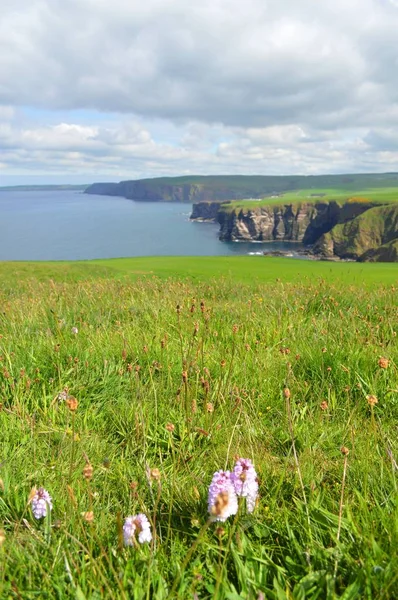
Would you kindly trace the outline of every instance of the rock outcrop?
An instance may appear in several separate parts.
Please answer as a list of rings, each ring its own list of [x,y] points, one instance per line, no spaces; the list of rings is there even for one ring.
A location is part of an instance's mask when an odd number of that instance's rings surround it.
[[[370,208],[373,204],[355,203],[349,203],[342,205],[334,201],[326,202],[319,201],[314,203],[309,203],[262,206],[256,209],[238,211],[221,208],[217,217],[220,224],[220,239],[227,241],[295,241],[308,245],[313,243],[339,223],[353,219]]]
[[[327,258],[335,256],[345,259],[351,259],[363,261],[371,261],[382,260],[383,256],[388,258],[389,262],[395,262],[396,250],[396,244],[398,240],[398,204],[389,204],[391,205],[374,206],[362,214],[353,219],[340,223],[319,238],[313,246],[313,252]]]
[[[220,225],[220,239],[227,241],[285,241],[300,242],[310,247],[312,256],[329,260],[342,259],[365,261],[381,261],[394,262],[398,261],[398,204],[390,204],[382,205],[375,203],[348,200],[342,204],[336,201],[323,201],[294,204],[261,206],[256,209],[239,210],[221,206],[216,217]]]
[[[216,221],[217,217],[221,204],[220,202],[200,202],[198,203],[194,203],[192,207],[192,212],[190,218],[191,220],[206,221]]]

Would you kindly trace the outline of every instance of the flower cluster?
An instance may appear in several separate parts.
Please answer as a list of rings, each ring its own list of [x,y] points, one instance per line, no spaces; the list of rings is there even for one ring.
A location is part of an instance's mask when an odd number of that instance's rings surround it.
[[[208,499],[208,511],[215,521],[225,521],[228,517],[237,513],[238,509],[238,497],[245,497],[247,510],[250,514],[254,510],[258,494],[258,480],[256,471],[250,459],[239,458],[236,462],[232,472],[226,471],[217,471],[214,475],[209,488]]]
[[[149,521],[145,514],[141,513],[139,514],[127,517],[124,523],[123,530],[123,536],[125,545],[132,546],[137,540],[137,536],[140,544],[152,541],[152,536],[151,529]]]
[[[224,471],[220,470],[215,473],[209,488],[208,499],[208,507],[209,513],[216,521],[225,521],[230,516],[236,514],[238,507],[237,497],[231,478],[231,473],[228,471]]]
[[[31,500],[32,511],[35,518],[39,519],[46,517],[48,509],[50,511],[53,509],[51,497],[47,491],[43,488],[39,488],[34,494]]]

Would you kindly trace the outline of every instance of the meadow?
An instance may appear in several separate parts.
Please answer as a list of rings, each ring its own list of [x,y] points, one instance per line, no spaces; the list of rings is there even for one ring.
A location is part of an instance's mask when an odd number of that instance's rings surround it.
[[[395,264],[328,263],[259,257],[161,258],[65,263],[0,263],[0,598],[150,599],[270,599],[274,600],[398,598],[398,351],[398,270]],[[221,501],[208,509],[208,489],[215,471],[233,469],[239,457],[252,460],[258,476],[258,496],[254,510],[249,512],[244,498],[238,498],[238,509],[223,521],[216,520],[222,513]],[[150,537],[131,536],[126,542],[126,518],[142,514],[148,518]],[[43,518],[37,518],[37,500],[42,498]],[[51,495],[52,511],[44,493],[42,487]]]

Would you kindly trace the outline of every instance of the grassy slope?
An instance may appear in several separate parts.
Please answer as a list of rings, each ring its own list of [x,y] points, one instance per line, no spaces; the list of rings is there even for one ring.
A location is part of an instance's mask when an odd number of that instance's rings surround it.
[[[169,596],[174,581],[179,598],[256,599],[261,591],[270,600],[398,598],[398,534],[397,427],[398,411],[396,326],[398,319],[395,287],[398,271],[394,265],[327,264],[257,257],[199,258],[128,259],[74,263],[4,263],[0,265],[0,391],[1,395],[0,528],[5,530],[5,542],[0,548],[0,598],[163,599]],[[202,536],[183,573],[181,567],[206,520],[207,488],[214,470],[233,466],[235,454],[253,458],[260,477],[260,501],[254,514],[227,521],[219,531],[214,523]],[[118,541],[122,519],[143,510],[156,525],[157,539],[151,546],[123,549]],[[44,485],[53,496],[52,523],[35,522],[27,502],[32,485]],[[55,397],[64,387],[80,401],[75,416]],[[146,480],[147,467],[160,469],[162,485]],[[87,456],[95,470],[91,482],[81,477]],[[344,459],[339,450],[343,444],[349,448],[346,480],[342,490]],[[365,396],[375,394],[379,400],[372,411]],[[82,515],[92,509],[95,523],[89,525]],[[281,390],[287,385],[292,394],[288,405]],[[390,360],[386,370],[378,366],[380,356]],[[291,449],[294,436],[297,462]]]

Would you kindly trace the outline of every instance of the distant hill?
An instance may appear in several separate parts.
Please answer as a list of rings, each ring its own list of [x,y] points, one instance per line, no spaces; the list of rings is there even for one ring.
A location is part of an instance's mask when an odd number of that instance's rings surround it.
[[[63,191],[67,190],[74,191],[85,191],[89,186],[89,184],[73,185],[53,185],[30,185],[8,186],[0,186],[0,192],[3,191]]]
[[[261,198],[275,194],[304,189],[317,189],[322,188],[348,190],[352,192],[369,188],[398,187],[398,173],[385,173],[383,174],[358,174],[303,176],[247,176],[237,175],[166,177],[126,181],[115,183],[95,183],[86,188],[85,193],[102,195],[119,196],[138,201],[161,202],[174,202],[191,203],[203,201],[216,201],[235,200],[251,198]]]

